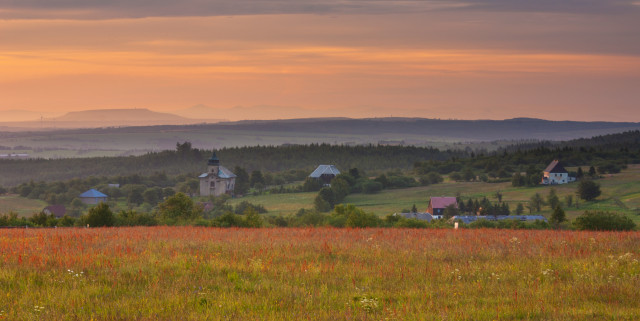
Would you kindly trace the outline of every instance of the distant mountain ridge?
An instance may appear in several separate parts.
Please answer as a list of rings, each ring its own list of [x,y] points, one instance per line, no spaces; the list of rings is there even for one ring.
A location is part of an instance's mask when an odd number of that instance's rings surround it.
[[[99,109],[97,110],[73,111],[59,117],[53,118],[57,121],[71,121],[92,122],[97,120],[104,121],[136,120],[145,121],[164,121],[187,120],[186,118],[171,114],[152,111],[148,109]]]
[[[58,117],[49,117],[38,120],[0,123],[0,126],[12,127],[33,128],[92,128],[122,126],[143,126],[166,125],[181,125],[223,121],[223,119],[208,119],[188,118],[169,113],[156,112],[145,108],[138,109],[102,109],[78,111],[72,111]]]
[[[269,131],[286,131],[291,132],[372,135],[392,134],[397,135],[412,135],[440,138],[444,140],[481,141],[532,139],[545,140],[562,140],[573,139],[640,129],[640,123],[628,122],[590,122],[568,121],[553,121],[531,118],[518,118],[503,120],[450,120],[415,118],[390,118],[351,119],[347,118],[329,119],[308,119],[261,121],[247,121],[215,124],[210,126],[226,126],[238,130]]]

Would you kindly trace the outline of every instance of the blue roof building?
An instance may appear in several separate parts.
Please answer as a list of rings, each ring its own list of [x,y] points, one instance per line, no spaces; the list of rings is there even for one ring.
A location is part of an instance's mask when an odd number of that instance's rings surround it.
[[[101,202],[106,202],[108,197],[107,195],[100,192],[94,189],[91,189],[79,195],[78,197],[83,203],[88,204],[97,204]]]

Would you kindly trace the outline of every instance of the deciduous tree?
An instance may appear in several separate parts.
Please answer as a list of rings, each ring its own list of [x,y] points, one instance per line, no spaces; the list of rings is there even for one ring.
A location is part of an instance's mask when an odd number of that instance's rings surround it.
[[[579,184],[577,193],[580,198],[584,200],[589,201],[593,200],[599,196],[600,196],[601,192],[599,184],[591,180],[582,180]]]

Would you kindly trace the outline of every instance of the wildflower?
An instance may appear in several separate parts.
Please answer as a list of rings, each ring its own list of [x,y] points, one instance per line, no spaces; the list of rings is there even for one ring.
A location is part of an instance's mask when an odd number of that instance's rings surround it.
[[[365,297],[360,300],[360,304],[365,311],[370,312],[378,308],[379,304],[377,299],[375,298],[367,298]]]

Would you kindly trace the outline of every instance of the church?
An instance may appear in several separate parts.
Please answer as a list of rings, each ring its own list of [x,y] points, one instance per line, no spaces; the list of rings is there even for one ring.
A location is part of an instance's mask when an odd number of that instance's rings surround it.
[[[219,196],[223,194],[233,194],[235,183],[236,175],[234,174],[228,169],[220,165],[220,161],[214,152],[212,156],[208,161],[207,172],[202,174],[199,176],[200,182],[200,196]]]

